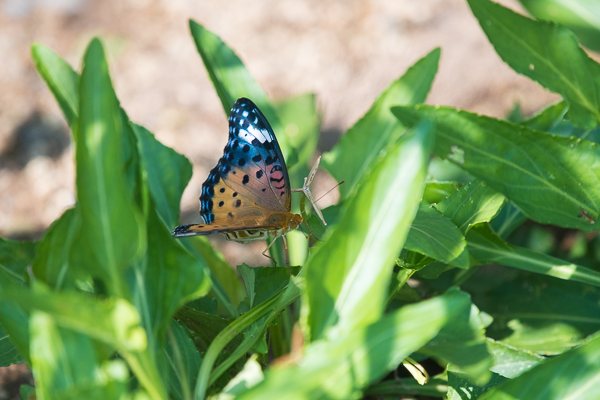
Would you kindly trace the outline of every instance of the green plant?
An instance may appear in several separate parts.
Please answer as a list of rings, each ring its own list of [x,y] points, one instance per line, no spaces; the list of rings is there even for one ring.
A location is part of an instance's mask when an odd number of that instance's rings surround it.
[[[423,104],[437,70],[440,50],[433,50],[388,87],[334,148],[322,157],[326,171],[342,181],[340,204],[323,211],[330,224],[325,230],[313,215],[306,221],[321,240],[311,249],[301,234],[291,234],[287,258],[281,247],[274,250],[274,265],[264,268],[232,267],[202,237],[174,240],[169,231],[177,225],[180,196],[192,173],[187,159],[157,141],[149,131],[130,120],[113,91],[102,46],[97,39],[90,42],[79,74],[49,49],[36,44],[32,51],[36,66],[56,98],[72,130],[76,150],[77,204],[63,214],[38,243],[0,240],[0,365],[24,360],[34,370],[36,396],[43,398],[102,398],[201,399],[210,394],[223,398],[344,398],[419,395],[454,399],[487,398],[597,398],[600,369],[599,269],[600,151],[596,143],[600,118],[600,67],[579,47],[576,37],[565,28],[521,16],[487,0],[469,0],[469,5],[500,56],[514,69],[562,96],[563,100],[529,119],[511,122]],[[251,97],[270,119],[282,147],[294,186],[299,186],[316,148],[319,124],[314,97],[308,94],[272,104],[231,49],[203,27],[191,21],[191,33],[226,112],[236,97]],[[436,181],[436,171],[455,164],[453,180]],[[422,368],[436,376],[426,382]],[[303,343],[291,343],[300,331]]]

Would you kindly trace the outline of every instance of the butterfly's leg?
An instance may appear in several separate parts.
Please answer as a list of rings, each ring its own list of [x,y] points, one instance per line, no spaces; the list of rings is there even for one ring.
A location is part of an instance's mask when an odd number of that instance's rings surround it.
[[[272,259],[272,257],[268,254],[269,250],[279,237],[280,236],[276,236],[268,245],[266,249],[262,252],[262,255],[270,259]]]
[[[282,239],[284,247],[284,249],[287,253],[288,248],[287,245],[287,240],[285,235],[282,235]]]

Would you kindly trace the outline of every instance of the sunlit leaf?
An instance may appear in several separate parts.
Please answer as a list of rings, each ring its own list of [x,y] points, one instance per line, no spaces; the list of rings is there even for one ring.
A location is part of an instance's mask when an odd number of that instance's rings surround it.
[[[436,139],[435,153],[441,157],[446,158],[486,183],[492,189],[501,193],[513,202],[529,217],[539,222],[591,231],[598,230],[600,210],[600,169],[594,166],[600,164],[600,148],[594,143],[578,139],[555,136],[503,121],[449,108],[422,105],[413,107],[394,107],[393,112],[404,123],[410,126],[424,119],[432,121],[435,127]]]
[[[500,57],[516,71],[531,78],[550,90],[559,93],[570,105],[569,116],[583,126],[591,126],[600,122],[600,84],[597,79],[600,74],[600,65],[591,59],[579,45],[575,36],[570,30],[552,23],[541,21],[536,21],[515,13],[493,2],[486,0],[468,0],[471,9]]]
[[[394,144],[380,161],[375,164],[369,174],[365,175],[355,196],[347,201],[338,223],[328,233],[321,244],[309,258],[305,267],[306,277],[306,293],[303,310],[305,314],[309,337],[313,340],[323,337],[331,326],[340,325],[346,329],[378,320],[384,308],[387,286],[391,275],[394,258],[399,254],[421,198],[431,143],[430,126],[422,125],[415,129],[413,134]]]

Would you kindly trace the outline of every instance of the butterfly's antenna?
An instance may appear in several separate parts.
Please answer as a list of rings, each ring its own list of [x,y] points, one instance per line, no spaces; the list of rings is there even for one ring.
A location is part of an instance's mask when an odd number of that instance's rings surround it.
[[[321,210],[317,206],[311,191],[310,187],[318,169],[319,164],[322,156],[319,156],[310,171],[307,177],[304,178],[304,183],[302,189],[293,189],[293,191],[299,192],[303,192],[305,197],[309,200],[313,209],[323,224],[327,226],[327,224],[322,214]]]
[[[315,203],[319,202],[319,201],[332,191],[338,187],[346,181],[342,180],[341,180],[334,186],[330,189],[315,200]]]

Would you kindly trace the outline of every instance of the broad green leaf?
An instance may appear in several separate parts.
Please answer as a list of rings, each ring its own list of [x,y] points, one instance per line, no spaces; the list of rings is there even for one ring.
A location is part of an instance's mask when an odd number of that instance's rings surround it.
[[[478,386],[469,381],[466,377],[459,373],[454,372],[450,370],[447,372],[448,380],[448,390],[446,398],[448,400],[470,400],[479,399],[479,396],[487,390],[507,380],[506,378],[496,374],[492,374],[492,377],[489,382],[482,386]]]
[[[36,278],[53,288],[60,289],[67,287],[73,287],[74,281],[78,276],[87,272],[84,265],[71,263],[70,260],[71,249],[74,244],[79,231],[80,223],[76,208],[72,208],[64,212],[63,215],[52,224],[39,245],[33,264],[33,270]]]
[[[251,308],[267,300],[288,285],[291,275],[297,272],[298,268],[283,268],[261,267],[251,267],[244,264],[237,267],[237,271],[241,278],[246,289],[248,305]]]
[[[544,358],[532,352],[514,347],[502,342],[487,338],[488,348],[493,357],[494,362],[490,370],[504,377],[512,379],[520,375],[530,369],[544,360]]]
[[[551,105],[522,123],[532,129],[542,131],[553,131],[564,119],[569,107],[564,101],[561,101]]]
[[[260,363],[257,361],[255,356],[253,356],[248,359],[243,368],[226,386],[216,399],[219,400],[231,400],[235,399],[246,391],[251,387],[256,385],[259,382],[263,380],[264,376]]]
[[[163,351],[168,362],[170,373],[170,377],[169,381],[170,385],[170,398],[175,399],[188,400],[192,399],[192,391],[200,364],[200,354],[194,344],[187,331],[179,324],[172,322],[168,333],[167,346]]]
[[[454,291],[447,294],[404,307],[379,319],[370,325],[360,327],[334,338],[315,341],[305,348],[303,358],[296,363],[272,367],[267,373],[264,380],[239,397],[241,399],[256,399],[275,398],[282,393],[286,393],[286,398],[294,399],[317,398],[336,398],[340,399],[357,398],[362,390],[389,371],[395,369],[402,360],[431,340],[442,328],[453,321],[457,316],[469,313],[471,304],[467,295],[462,292]]]
[[[462,234],[451,220],[429,206],[421,205],[412,223],[406,239],[405,248],[412,251],[425,255],[441,262],[448,263],[455,259],[462,253],[466,246],[466,242]]]
[[[153,200],[154,207],[166,226],[174,228],[179,219],[179,207],[182,194],[192,175],[192,165],[186,158],[172,149],[159,142],[150,131],[143,127],[135,124],[131,124],[137,140],[143,173]]]
[[[25,286],[25,276],[24,271],[32,257],[27,249],[30,245],[25,242],[18,242],[0,239],[0,295],[5,291],[14,286],[21,287]],[[6,334],[10,340],[10,343],[4,345],[7,352],[12,352],[11,346],[24,358],[28,360],[29,354],[29,330],[28,315],[19,304],[0,301],[0,329],[3,337],[2,341],[6,343]]]
[[[440,49],[435,49],[408,69],[405,74],[390,85],[378,98],[366,114],[351,127],[334,148],[323,156],[323,165],[336,180],[346,182],[338,188],[342,199],[347,198],[383,151],[393,145],[406,129],[399,124],[390,111],[390,106],[405,104],[414,104],[424,102],[428,94],[437,71],[440,54]]]
[[[70,329],[106,344],[116,349],[123,356],[138,379],[141,385],[152,399],[165,399],[162,379],[147,348],[148,338],[141,324],[141,320],[138,312],[128,301],[113,298],[105,300],[98,300],[82,293],[72,292],[50,292],[39,284],[30,289],[13,284],[5,285],[0,293],[0,303],[4,306],[17,305],[28,312],[39,311],[49,314],[59,327]],[[23,324],[23,329],[27,329],[27,324]],[[1,323],[6,327],[5,320]]]
[[[42,400],[47,399],[109,399],[123,398],[128,386],[129,374],[126,366],[121,360],[102,361],[96,352],[92,340],[87,336],[59,327],[50,315],[39,312],[34,312],[30,320],[32,365],[32,370],[35,378],[37,398]]]
[[[328,329],[336,325],[346,330],[376,321],[383,311],[386,299],[386,291],[391,275],[395,257],[399,254],[421,199],[432,140],[429,124],[418,125],[413,133],[396,142],[361,180],[360,189],[344,206],[339,222],[328,232],[322,243],[310,256],[305,266],[306,286],[303,308],[308,336],[313,340],[324,337]]]
[[[600,386],[598,382],[600,378],[600,337],[597,336],[581,346],[554,358],[547,360],[515,379],[507,381],[485,393],[480,399],[526,399],[530,400],[555,399],[592,399],[600,397]]]
[[[36,68],[47,84],[58,102],[65,117],[69,125],[72,127],[77,118],[79,106],[79,77],[72,67],[50,49],[44,46],[35,44],[32,48],[32,57],[35,62]]]
[[[16,363],[23,362],[23,360],[19,354],[18,350],[16,348],[12,343],[7,333],[6,334],[0,325],[0,367],[8,366],[8,365]],[[1,316],[0,319],[1,322]]]
[[[274,130],[286,161],[289,166],[295,165],[297,159],[297,155],[285,134],[281,134],[282,125],[274,107],[270,102],[265,92],[249,73],[242,62],[232,49],[217,36],[195,21],[190,20],[190,30],[198,51],[201,56],[210,78],[221,101],[225,113],[229,114],[231,107],[237,98],[244,97],[250,98],[263,112]]]
[[[446,395],[448,388],[446,380],[434,378],[422,385],[412,378],[400,378],[394,377],[394,380],[386,380],[369,387],[364,394],[370,398],[405,398],[403,396],[410,398],[413,396],[422,396],[425,398],[442,398]]]
[[[0,269],[12,275],[18,280],[22,280],[24,279],[27,267],[31,265],[36,249],[37,244],[34,242],[18,241],[0,238]]]
[[[104,279],[111,292],[120,295],[124,294],[123,270],[143,251],[144,237],[144,224],[139,210],[130,194],[130,189],[127,184],[127,169],[124,145],[127,126],[124,120],[108,74],[108,69],[101,44],[98,40],[93,40],[86,51],[80,89],[80,108],[76,150],[77,194],[81,223],[80,236],[86,247],[85,251],[88,256],[88,267],[91,273]]]
[[[513,347],[543,355],[551,355],[558,354],[580,343],[582,339],[600,329],[600,321],[597,310],[597,305],[600,301],[600,290],[586,285],[516,272],[512,274],[500,274],[497,268],[484,268],[463,286],[473,294],[473,300],[480,308],[493,317],[494,321],[487,329],[489,335]]]
[[[489,187],[503,194],[512,201],[529,217],[539,222],[591,231],[599,229],[600,200],[600,150],[596,144],[583,140],[555,136],[503,121],[449,108],[422,105],[413,107],[393,107],[393,113],[405,124],[412,126],[424,119],[432,121],[435,126],[436,139],[435,154],[451,161],[486,183]]]
[[[288,139],[290,144],[298,153],[298,159],[296,164],[289,166],[289,171],[292,181],[293,187],[301,187],[303,178],[307,175],[319,139],[320,115],[317,109],[317,100],[315,94],[309,93],[289,98],[276,104],[277,114],[281,121],[284,136]]]
[[[553,21],[565,26],[574,31],[582,43],[586,46],[596,51],[600,50],[600,4],[594,1],[584,0],[520,0],[520,3],[533,15],[538,19]]]
[[[83,333],[100,341],[124,350],[144,350],[147,343],[146,334],[139,324],[140,320],[137,310],[129,303],[121,299],[98,300],[84,294],[73,292],[50,292],[37,285],[35,290],[13,285],[4,287],[0,294],[0,298],[3,302],[17,304],[24,309],[30,312],[36,310],[42,311],[51,315],[54,321],[61,326]]]
[[[238,314],[238,307],[244,296],[244,288],[234,269],[224,258],[222,254],[215,250],[207,239],[202,237],[193,237],[181,240],[181,242],[188,251],[197,259],[204,263],[210,269],[210,273],[212,290],[212,297],[219,299],[218,306],[223,306],[223,309],[214,310],[215,314],[225,314],[235,318]]]
[[[200,351],[204,352],[215,338],[232,320],[220,316],[216,313],[212,313],[196,308],[197,304],[193,303],[177,311],[176,320],[186,327],[186,329],[192,333],[195,344]]]
[[[499,211],[504,202],[504,197],[500,194],[492,190],[482,182],[478,180],[474,180],[439,203],[435,205],[435,208],[454,222],[464,234],[473,226],[477,224],[490,221]]]
[[[148,246],[147,255],[141,267],[136,269],[137,281],[145,283],[136,287],[137,292],[135,298],[137,308],[148,314],[143,315],[151,338],[155,338],[162,341],[176,311],[186,303],[200,297],[208,292],[210,282],[207,278],[206,267],[201,261],[190,255],[178,241],[173,238],[154,210],[150,210],[147,219],[148,233],[147,231]]]
[[[447,197],[458,190],[460,186],[457,182],[449,181],[430,181],[426,183],[423,195],[423,201],[431,204],[440,202]]]
[[[469,253],[482,264],[498,264],[560,279],[580,282],[595,286],[600,288],[600,272],[593,269],[582,266],[541,253],[511,245],[503,241],[485,224],[471,230],[467,236]]]
[[[450,364],[453,371],[462,373],[472,382],[476,384],[485,384],[490,378],[489,369],[492,365],[493,361],[486,346],[484,331],[484,325],[477,308],[473,305],[470,310],[455,316],[454,320],[448,323],[420,352],[435,358],[444,360]]]
[[[488,0],[468,0],[471,9],[499,56],[516,71],[531,78],[550,90],[559,93],[571,106],[569,112],[571,118],[580,125],[590,126],[600,123],[600,83],[597,78],[600,74],[600,65],[591,59],[579,45],[574,34],[566,28],[552,23],[532,20]]]

